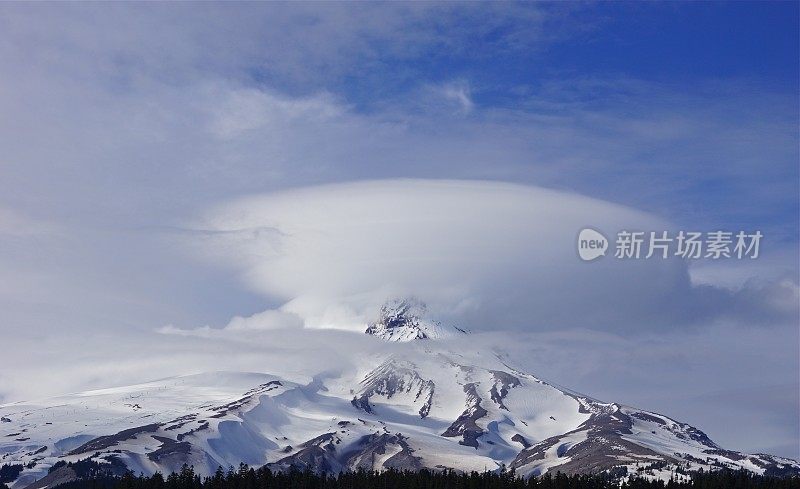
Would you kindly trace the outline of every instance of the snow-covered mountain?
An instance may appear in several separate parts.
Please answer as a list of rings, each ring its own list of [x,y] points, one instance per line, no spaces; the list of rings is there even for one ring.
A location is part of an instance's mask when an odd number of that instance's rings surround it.
[[[392,299],[382,306],[378,319],[367,327],[366,333],[388,341],[399,341],[403,342],[421,339],[442,339],[467,333],[462,329],[452,326],[443,325],[426,317],[427,306],[416,298]]]
[[[356,372],[321,373],[302,383],[264,373],[218,372],[169,378],[135,385],[78,393],[35,402],[0,405],[0,465],[12,466],[13,489],[50,487],[75,477],[74,469],[61,463],[90,459],[118,472],[127,469],[148,474],[176,470],[185,462],[204,474],[239,463],[283,469],[294,467],[333,472],[363,468],[493,470],[504,464],[525,477],[552,471],[571,473],[610,471],[621,476],[641,470],[649,477],[667,477],[677,469],[743,468],[761,474],[800,474],[800,465],[795,461],[762,454],[750,455],[722,449],[696,428],[663,415],[613,403],[606,403],[559,387],[509,366],[490,352],[455,350],[447,337],[464,332],[441,326],[424,318],[424,305],[410,301],[398,301],[385,305],[378,320],[368,326],[366,333],[391,341],[411,341],[402,355],[391,353],[365,362],[365,367]]]

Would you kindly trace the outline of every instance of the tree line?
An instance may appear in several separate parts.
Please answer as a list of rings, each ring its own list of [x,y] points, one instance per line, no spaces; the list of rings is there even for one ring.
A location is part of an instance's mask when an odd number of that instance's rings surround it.
[[[783,478],[759,476],[748,472],[720,471],[691,473],[688,478],[673,478],[668,481],[650,481],[634,475],[623,482],[609,474],[587,475],[546,474],[542,476],[523,479],[508,471],[459,473],[452,471],[406,471],[388,470],[380,472],[370,471],[347,472],[334,475],[299,471],[274,472],[265,467],[254,469],[242,463],[238,469],[231,468],[226,471],[220,468],[211,477],[200,477],[191,466],[184,466],[180,471],[164,476],[160,472],[150,476],[138,475],[128,472],[121,475],[94,472],[86,477],[61,485],[58,489],[613,489],[670,489],[687,488],[710,489],[800,489],[800,477]],[[0,484],[0,489],[5,489],[4,484]]]

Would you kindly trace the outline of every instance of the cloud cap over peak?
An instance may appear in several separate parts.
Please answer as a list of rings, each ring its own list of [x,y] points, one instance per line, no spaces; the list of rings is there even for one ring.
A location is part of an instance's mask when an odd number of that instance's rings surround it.
[[[413,295],[424,299],[438,316],[475,329],[548,329],[562,327],[589,327],[617,330],[683,325],[718,313],[700,306],[699,293],[707,300],[709,293],[723,294],[713,307],[724,307],[726,292],[691,287],[686,263],[679,260],[616,260],[612,254],[588,264],[577,258],[576,236],[587,225],[605,233],[612,241],[619,230],[670,230],[670,225],[661,218],[615,204],[562,191],[494,181],[395,179],[322,185],[239,199],[216,208],[200,220],[203,239],[194,242],[206,256],[236,267],[250,286],[276,300],[287,302],[284,308],[305,318],[307,326],[361,328],[387,297]]]

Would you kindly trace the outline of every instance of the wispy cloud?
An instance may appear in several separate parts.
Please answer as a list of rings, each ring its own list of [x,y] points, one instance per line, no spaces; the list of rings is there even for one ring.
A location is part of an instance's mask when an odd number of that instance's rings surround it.
[[[159,334],[183,336],[194,336],[204,338],[231,338],[240,333],[247,333],[257,331],[268,331],[303,328],[304,324],[302,319],[295,314],[277,310],[266,310],[247,317],[237,316],[233,318],[222,328],[214,328],[207,326],[192,328],[180,328],[173,325],[168,325],[161,327],[156,330]]]

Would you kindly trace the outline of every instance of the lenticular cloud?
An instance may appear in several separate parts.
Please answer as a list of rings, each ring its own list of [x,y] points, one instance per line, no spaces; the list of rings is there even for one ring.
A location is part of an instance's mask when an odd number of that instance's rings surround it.
[[[235,200],[210,212],[202,219],[200,247],[204,255],[236,268],[254,289],[285,304],[282,309],[300,315],[308,327],[360,328],[385,298],[411,295],[426,301],[433,314],[475,329],[494,329],[609,326],[622,327],[654,323],[667,296],[674,301],[690,288],[685,264],[676,260],[616,261],[612,252],[593,263],[584,263],[577,256],[576,241],[579,231],[588,226],[612,236],[620,229],[659,230],[667,225],[657,218],[636,210],[566,192],[528,186],[484,181],[386,180],[318,186]]]

